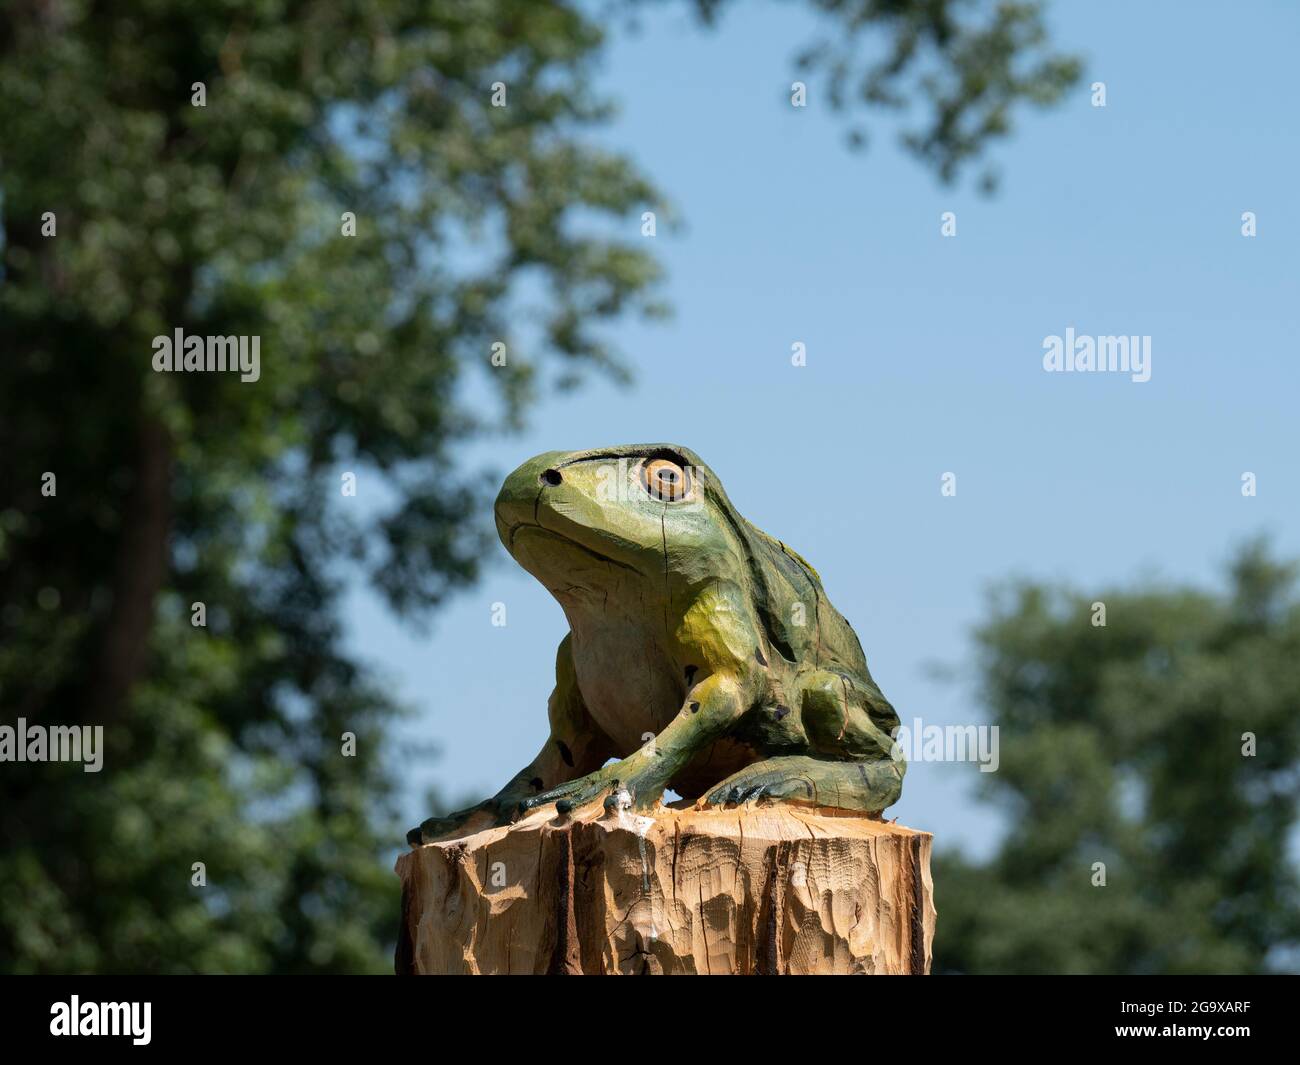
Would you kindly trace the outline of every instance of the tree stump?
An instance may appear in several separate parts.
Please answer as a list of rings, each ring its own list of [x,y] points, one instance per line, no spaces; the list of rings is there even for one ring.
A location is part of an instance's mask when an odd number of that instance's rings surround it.
[[[930,868],[932,835],[891,823],[824,809],[778,804],[727,810],[659,807],[652,816],[589,807],[561,817],[548,807],[513,825],[427,845],[400,856],[395,869],[402,881],[402,916],[395,968],[402,974],[928,974],[935,919]]]

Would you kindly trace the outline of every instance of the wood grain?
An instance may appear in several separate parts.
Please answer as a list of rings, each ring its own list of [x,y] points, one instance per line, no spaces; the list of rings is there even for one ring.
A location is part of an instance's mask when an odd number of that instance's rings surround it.
[[[399,857],[396,870],[403,883],[403,910],[397,955],[398,972],[448,974],[928,974],[936,913],[930,871],[931,835],[899,825],[806,806],[778,803],[734,809],[657,808],[651,816],[590,806],[558,818],[553,808],[536,812],[511,827],[490,829],[456,840],[428,844]]]

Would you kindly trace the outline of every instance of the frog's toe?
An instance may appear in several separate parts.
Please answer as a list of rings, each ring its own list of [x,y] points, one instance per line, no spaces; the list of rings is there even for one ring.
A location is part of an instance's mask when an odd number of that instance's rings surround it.
[[[615,786],[605,798],[603,806],[606,814],[616,814],[620,811],[632,809],[636,805],[633,793],[616,781]]]
[[[418,847],[444,836],[458,828],[461,823],[457,818],[431,817],[422,822],[421,825],[409,831],[406,836],[408,844],[413,847]]]
[[[519,803],[518,809],[520,814],[524,815],[539,807],[553,803],[557,804],[557,812],[565,813],[596,798],[611,787],[610,783],[586,778],[581,778],[524,800]],[[620,782],[614,780],[612,787],[617,790]],[[561,803],[565,804],[564,809],[558,809]]]
[[[519,816],[524,816],[542,806],[563,801],[569,793],[562,789],[558,788],[541,794],[521,800],[518,804],[516,809]]]
[[[778,800],[803,796],[807,784],[802,780],[771,773],[738,775],[725,781],[707,795],[706,804],[717,806],[740,805],[766,799]]]
[[[725,783],[708,794],[706,801],[709,805],[718,806],[725,806],[731,804],[739,804],[746,789],[740,783]]]
[[[750,788],[737,785],[720,792],[720,798],[713,804],[723,806],[740,806],[759,797],[761,790],[761,786]]]
[[[568,799],[547,798],[543,796],[538,796],[521,801],[516,808],[514,819],[516,821],[527,816],[536,810],[551,804],[555,804],[558,813],[567,813],[574,804]]]

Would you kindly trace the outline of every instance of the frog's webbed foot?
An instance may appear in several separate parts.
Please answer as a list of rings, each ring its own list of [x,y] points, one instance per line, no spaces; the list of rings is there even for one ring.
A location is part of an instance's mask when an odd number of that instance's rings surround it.
[[[448,834],[460,826],[454,817],[432,817],[425,820],[418,826],[408,831],[406,838],[409,845],[413,847],[418,847],[440,836]]]
[[[816,802],[816,787],[813,781],[805,775],[769,769],[763,770],[765,762],[736,773],[722,782],[706,795],[704,802],[709,805],[723,806],[731,804],[739,805],[763,799],[789,799]]]
[[[599,772],[580,778],[521,801],[518,805],[518,815],[522,816],[539,807],[555,802],[558,813],[563,814],[595,800],[604,794],[617,792],[623,788],[622,782],[616,778],[611,777]]]
[[[442,839],[465,835],[504,823],[505,819],[492,799],[450,815],[430,817],[407,833],[406,838],[409,845],[415,847]]]
[[[704,804],[717,806],[748,803],[763,799],[798,802],[872,813],[877,813],[896,802],[901,792],[902,772],[898,764],[889,760],[869,762],[828,761],[805,756],[782,756],[759,762],[740,770],[709,791],[703,799]]]
[[[655,783],[641,765],[633,761],[636,755],[619,762],[613,763],[595,772],[523,800],[518,805],[518,816],[522,816],[539,807],[552,803],[556,804],[557,812],[562,814],[606,796],[606,808],[613,805],[643,809],[653,806],[663,793],[663,786]]]

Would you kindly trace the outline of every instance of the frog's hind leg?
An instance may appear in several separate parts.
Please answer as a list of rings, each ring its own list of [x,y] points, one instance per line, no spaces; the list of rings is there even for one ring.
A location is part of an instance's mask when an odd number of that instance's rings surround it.
[[[859,811],[876,814],[893,804],[901,795],[904,764],[888,758],[874,761],[831,761],[803,755],[773,757],[753,764],[731,775],[708,792],[704,801],[715,806],[746,803],[765,798]]]
[[[823,669],[809,674],[802,683],[800,696],[801,722],[806,734],[810,753],[838,761],[875,761],[890,757],[894,748],[892,733],[900,725],[896,712],[870,678],[858,679],[846,674]]]
[[[906,764],[896,754],[891,733],[899,725],[895,711],[869,677],[860,679],[824,668],[808,675],[802,680],[799,704],[808,753],[776,756],[743,768],[708,791],[705,801],[712,805],[748,802],[762,798],[808,803],[876,814],[896,802],[900,796]]]

